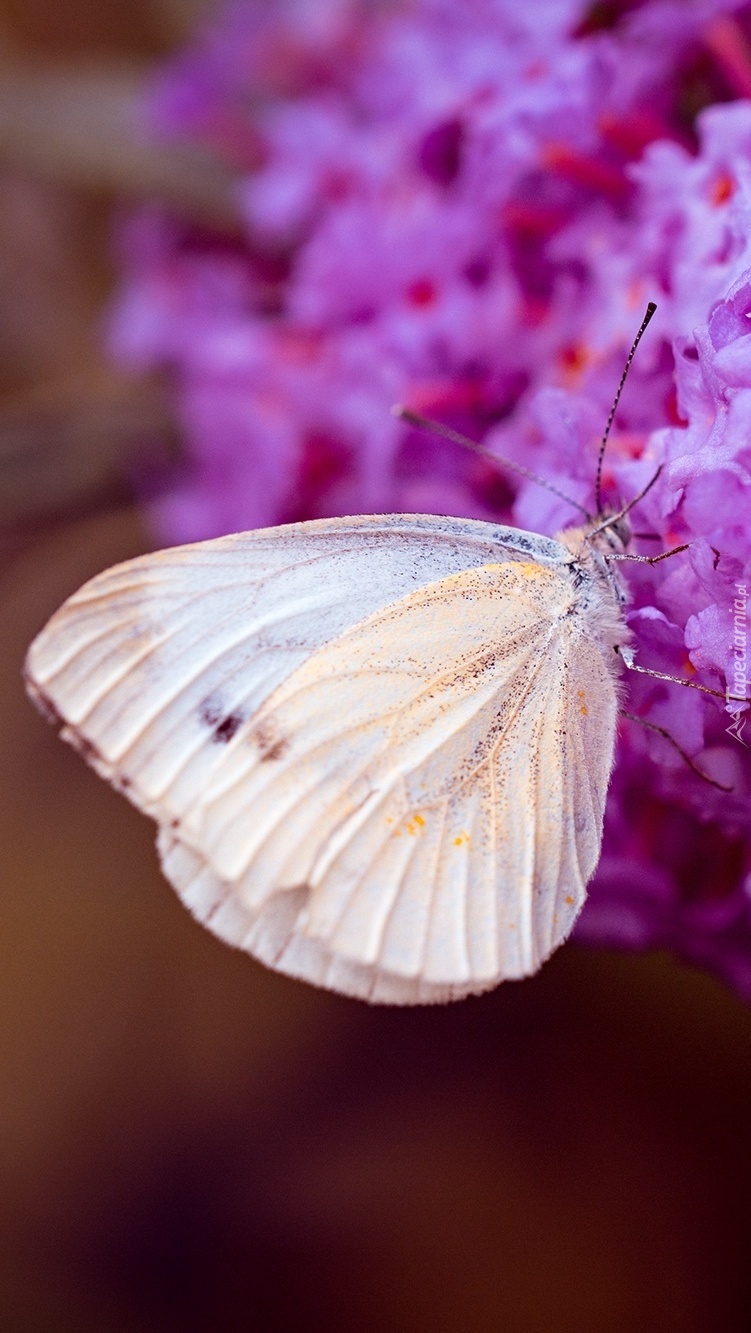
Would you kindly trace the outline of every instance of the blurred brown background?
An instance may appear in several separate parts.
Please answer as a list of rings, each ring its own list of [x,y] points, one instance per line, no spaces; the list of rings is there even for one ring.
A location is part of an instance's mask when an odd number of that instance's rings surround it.
[[[129,383],[107,367],[98,348],[101,312],[114,279],[110,241],[113,218],[131,199],[159,194],[174,206],[223,226],[234,226],[227,176],[197,154],[170,155],[133,141],[128,129],[148,67],[176,47],[209,0],[1,0],[0,15],[0,609],[0,844],[4,861],[0,904],[0,1328],[11,1330],[323,1330],[330,1333],[533,1331],[727,1330],[748,1328],[751,1279],[751,1014],[717,983],[664,957],[634,957],[566,948],[533,980],[436,1012],[375,1010],[283,980],[226,948],[194,924],[158,873],[150,826],[59,743],[25,700],[18,673],[26,644],[61,599],[101,567],[146,548],[151,539],[129,497],[128,470],[146,440],[178,448],[161,386]]]

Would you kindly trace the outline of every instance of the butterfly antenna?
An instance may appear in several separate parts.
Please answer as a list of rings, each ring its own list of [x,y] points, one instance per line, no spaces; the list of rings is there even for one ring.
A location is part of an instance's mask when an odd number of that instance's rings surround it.
[[[424,416],[399,403],[391,409],[393,415],[409,424],[444,438],[488,459],[498,467],[511,470],[526,479],[536,483],[579,511],[587,519],[592,518],[583,506],[561,491],[549,481],[539,477],[519,463],[495,454],[489,449],[459,432],[432,419]]]
[[[657,308],[656,303],[649,301],[643,320],[634,340],[628,355],[600,445],[597,465],[595,490],[596,500],[596,509],[598,514],[602,514],[601,492],[602,472],[605,450],[614,418],[625,383],[637,348],[641,339]]]

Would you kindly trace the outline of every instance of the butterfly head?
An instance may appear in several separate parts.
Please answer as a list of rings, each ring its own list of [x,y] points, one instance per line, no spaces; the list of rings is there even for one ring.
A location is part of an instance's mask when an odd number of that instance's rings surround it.
[[[593,522],[589,537],[590,545],[606,554],[610,553],[621,554],[626,552],[632,538],[632,529],[627,515],[622,512],[607,511],[596,518]]]
[[[624,555],[632,537],[631,527],[626,516],[622,512],[606,511],[584,525],[566,529],[556,534],[556,539],[572,554],[575,577],[586,576],[604,591],[608,591],[620,613],[629,600],[628,590],[613,559]]]

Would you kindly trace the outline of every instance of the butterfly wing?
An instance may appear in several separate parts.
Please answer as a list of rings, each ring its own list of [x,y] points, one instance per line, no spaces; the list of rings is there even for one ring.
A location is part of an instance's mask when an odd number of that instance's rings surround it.
[[[614,688],[601,653],[566,620],[572,586],[561,574],[511,561],[450,575],[373,614],[316,652],[275,691],[228,749],[213,779],[176,827],[161,834],[164,869],[193,911],[217,933],[283,971],[348,994],[401,1003],[447,999],[533,972],[571,929],[599,855],[603,806],[612,759],[615,710]]]
[[[500,539],[536,540],[526,534],[468,520],[399,515],[319,521],[245,533],[139,557],[102,573],[69,598],[34,641],[26,659],[28,689],[42,709],[65,724],[63,734],[105,776],[124,788],[132,801],[159,820],[176,816],[209,776],[240,723],[258,708],[271,691],[316,649],[356,621],[422,585],[451,572],[496,558]],[[562,548],[550,541],[551,559]]]
[[[596,859],[613,736],[613,687],[588,650],[579,661],[563,630],[549,639],[556,606],[569,591],[557,542],[472,521],[396,516],[292,525],[142,557],[93,579],[60,610],[29,650],[28,673],[32,692],[64,721],[66,737],[158,823],[165,870],[190,907],[217,933],[286,971],[349,993],[402,1002],[449,998],[531,970],[567,932]],[[570,681],[592,675],[602,723],[597,739],[578,721],[562,742],[560,720],[574,717]],[[540,765],[556,775],[553,796],[540,787]],[[513,558],[492,569],[500,550]]]

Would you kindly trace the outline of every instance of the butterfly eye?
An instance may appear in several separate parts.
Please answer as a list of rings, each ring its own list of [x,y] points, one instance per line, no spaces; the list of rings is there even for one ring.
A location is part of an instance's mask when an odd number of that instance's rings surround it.
[[[610,530],[622,547],[627,548],[630,543],[632,536],[632,529],[627,517],[624,515],[615,519]]]

